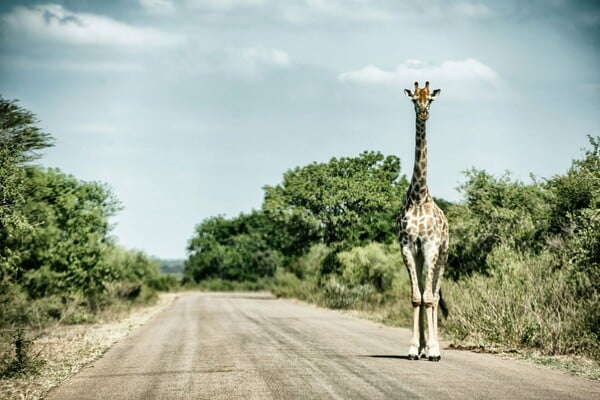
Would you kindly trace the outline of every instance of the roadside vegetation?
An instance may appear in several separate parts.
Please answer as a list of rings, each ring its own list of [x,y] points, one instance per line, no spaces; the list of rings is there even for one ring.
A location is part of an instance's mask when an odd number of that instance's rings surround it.
[[[157,291],[168,289],[177,283],[177,279],[160,275],[157,261],[138,251],[127,250],[117,245],[111,234],[112,227],[110,220],[120,209],[119,201],[106,184],[80,180],[55,168],[43,168],[33,163],[41,157],[41,151],[53,145],[52,137],[38,128],[34,115],[17,104],[0,97],[0,377],[8,377],[36,371],[45,360],[30,351],[35,337],[45,329],[62,324],[90,323],[113,314],[118,314],[136,304],[145,304],[154,300]]]
[[[546,179],[532,177],[529,183],[516,180],[508,173],[498,177],[474,168],[466,172],[459,190],[463,198],[457,203],[436,199],[450,219],[451,247],[443,292],[450,309],[450,317],[441,323],[443,333],[455,346],[496,351],[532,351],[543,356],[576,355],[591,358],[597,367],[600,356],[600,138],[589,137],[590,145],[565,173]],[[293,297],[333,308],[363,311],[383,322],[407,326],[411,321],[408,279],[395,237],[395,219],[408,185],[397,158],[374,152],[364,152],[356,157],[338,158],[288,170],[279,185],[264,187],[264,201],[261,208],[232,218],[221,216],[211,217],[199,223],[188,247],[189,257],[185,263],[184,282],[211,289],[262,288],[284,297]]]

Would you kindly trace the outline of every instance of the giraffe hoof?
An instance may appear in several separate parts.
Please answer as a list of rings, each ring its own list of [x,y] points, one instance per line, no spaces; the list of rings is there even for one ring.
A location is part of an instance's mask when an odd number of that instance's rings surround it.
[[[419,359],[418,355],[413,354],[409,354],[408,357],[409,360],[417,360]]]
[[[439,356],[430,356],[428,357],[429,361],[438,362],[441,360],[441,356],[437,355]]]

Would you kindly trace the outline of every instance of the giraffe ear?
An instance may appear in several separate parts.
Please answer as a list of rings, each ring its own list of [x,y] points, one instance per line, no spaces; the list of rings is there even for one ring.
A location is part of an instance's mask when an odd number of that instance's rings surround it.
[[[440,95],[441,91],[440,89],[435,89],[430,96],[431,100],[435,100]]]
[[[413,100],[413,96],[411,91],[409,89],[405,89],[404,92],[406,97],[410,99],[411,100]]]

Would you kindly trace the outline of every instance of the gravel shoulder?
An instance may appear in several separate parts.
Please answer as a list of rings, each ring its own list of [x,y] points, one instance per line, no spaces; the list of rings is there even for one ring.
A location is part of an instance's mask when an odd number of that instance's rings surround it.
[[[39,370],[39,374],[7,379],[0,379],[0,399],[13,400],[31,400],[43,398],[50,390],[78,372],[87,364],[97,359],[105,353],[107,349],[150,320],[173,303],[179,294],[168,293],[161,294],[156,304],[151,306],[137,309],[117,321],[86,325],[62,325],[47,329],[36,337],[30,352],[44,363]]]

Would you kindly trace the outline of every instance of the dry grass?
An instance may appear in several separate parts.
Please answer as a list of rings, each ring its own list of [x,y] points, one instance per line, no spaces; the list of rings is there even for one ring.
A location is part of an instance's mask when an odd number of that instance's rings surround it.
[[[41,399],[49,390],[74,374],[88,363],[98,358],[113,344],[166,308],[178,295],[169,293],[160,295],[159,300],[152,306],[134,309],[115,317],[103,316],[106,322],[102,322],[90,325],[69,325],[57,326],[34,334],[36,338],[30,350],[35,357],[43,363],[36,373],[17,377],[0,379],[0,398],[8,400],[26,400]]]

